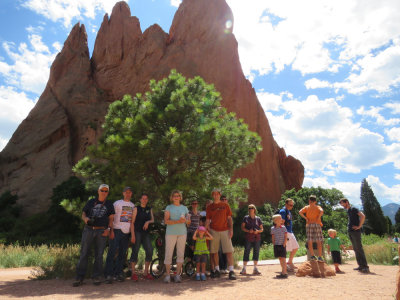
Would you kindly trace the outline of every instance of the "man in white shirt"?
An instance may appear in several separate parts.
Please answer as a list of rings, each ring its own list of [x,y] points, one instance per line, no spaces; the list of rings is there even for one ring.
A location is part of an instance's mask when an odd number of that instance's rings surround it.
[[[124,187],[123,194],[124,198],[115,202],[114,204],[115,215],[109,238],[109,248],[106,263],[105,273],[106,279],[106,283],[112,283],[113,277],[116,277],[118,281],[122,282],[125,278],[123,271],[123,264],[126,258],[126,253],[129,245],[130,233],[133,232],[132,213],[135,205],[131,202],[132,190],[130,187]],[[117,258],[115,256],[118,249]]]

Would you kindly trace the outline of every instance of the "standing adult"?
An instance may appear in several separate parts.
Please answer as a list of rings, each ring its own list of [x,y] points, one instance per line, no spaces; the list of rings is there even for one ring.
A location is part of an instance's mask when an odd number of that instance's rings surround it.
[[[132,193],[132,189],[126,186],[123,190],[123,199],[117,201],[113,203],[115,214],[109,238],[109,248],[106,261],[105,275],[106,277],[106,283],[111,284],[115,276],[120,283],[126,279],[123,273],[123,265],[126,258],[126,254],[129,244],[130,233],[133,232],[132,217],[133,210],[135,206],[131,201]],[[117,258],[115,256],[118,251]]]
[[[259,252],[261,244],[261,235],[260,235],[263,231],[263,225],[261,219],[256,215],[257,211],[255,205],[251,204],[248,207],[248,215],[245,216],[242,223],[241,228],[246,234],[245,237],[245,248],[243,258],[243,268],[241,272],[242,276],[246,274],[246,267],[249,259],[251,248],[253,248],[253,261],[254,265],[253,272],[254,275],[259,275],[261,274],[257,268],[258,261],[259,257]]]
[[[174,190],[171,194],[170,198],[171,204],[166,207],[164,215],[164,223],[167,225],[165,238],[166,242],[164,263],[166,268],[166,275],[164,279],[165,284],[171,282],[170,271],[174,249],[176,245],[177,261],[176,259],[177,265],[176,274],[174,278],[174,282],[181,283],[181,273],[184,260],[185,244],[186,244],[187,232],[186,224],[190,224],[190,219],[188,219],[188,211],[187,207],[181,204],[182,199],[182,195],[180,191]]]
[[[131,240],[134,245],[130,260],[132,273],[131,279],[134,281],[138,281],[138,277],[135,271],[135,267],[138,259],[138,255],[141,244],[145,251],[145,268],[144,272],[143,277],[148,280],[152,280],[153,278],[149,273],[149,267],[152,259],[153,253],[153,249],[151,241],[151,237],[149,231],[149,224],[154,223],[154,218],[152,208],[148,204],[148,194],[142,193],[140,200],[140,206],[136,206],[133,212],[132,221],[133,227],[132,236]]]
[[[279,213],[284,221],[284,224],[287,230],[287,238],[288,238],[286,246],[286,252],[290,252],[289,259],[287,263],[287,270],[289,271],[293,271],[297,268],[293,263],[293,259],[299,247],[299,245],[294,234],[293,235],[292,222],[293,218],[292,217],[291,210],[293,209],[294,205],[294,200],[288,197],[285,201],[285,205],[279,212]]]
[[[229,279],[234,280],[236,279],[233,266],[233,248],[231,239],[233,235],[233,223],[231,210],[228,204],[220,200],[221,194],[221,189],[215,189],[212,191],[213,203],[208,206],[206,212],[206,224],[207,230],[209,230],[214,239],[210,241],[210,252],[213,259],[214,266],[214,270],[212,270],[211,277],[220,277],[218,252],[221,243],[223,252],[227,255],[228,266],[229,270]]]
[[[347,210],[348,218],[348,234],[353,247],[358,265],[358,267],[354,269],[359,271],[363,273],[369,273],[369,267],[365,255],[362,244],[361,237],[361,230],[363,225],[365,221],[365,215],[355,207],[352,207],[349,202],[347,198],[342,198],[339,202],[341,206]]]
[[[73,284],[74,288],[82,284],[87,270],[88,258],[92,244],[94,244],[94,249],[95,255],[92,276],[93,280],[93,284],[98,285],[102,283],[100,278],[103,274],[103,255],[107,239],[111,229],[115,212],[113,204],[110,201],[106,200],[109,192],[109,186],[106,184],[101,184],[98,189],[98,197],[95,198],[88,201],[84,207],[81,217],[85,224],[82,234],[80,258],[76,268],[76,278]]]
[[[228,272],[227,267],[228,269],[227,262],[227,257],[225,253],[223,253],[222,249],[222,245],[220,245],[220,248],[218,252],[219,263],[220,273],[224,274],[228,274]],[[221,195],[220,199],[222,200],[220,201],[228,204],[228,200],[226,196],[225,195]]]

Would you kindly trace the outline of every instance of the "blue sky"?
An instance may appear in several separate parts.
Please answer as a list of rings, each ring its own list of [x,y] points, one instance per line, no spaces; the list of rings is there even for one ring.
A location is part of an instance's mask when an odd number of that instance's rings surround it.
[[[273,1],[257,0],[227,0],[234,14],[234,35],[238,41],[241,64],[246,77],[252,82],[267,116],[275,138],[279,145],[285,148],[287,154],[300,159],[305,167],[304,186],[321,186],[327,188],[339,188],[355,204],[360,204],[360,186],[362,178],[367,178],[381,204],[400,201],[400,2],[396,0],[371,1],[327,0],[300,1],[292,0]],[[25,118],[37,101],[48,79],[50,65],[61,48],[73,25],[79,22],[84,23],[88,34],[89,51],[92,51],[96,35],[105,13],[110,13],[116,0],[1,0],[0,7],[0,150],[4,147],[21,121]],[[143,31],[150,25],[158,23],[167,33],[180,0],[128,0],[133,15],[138,17]]]

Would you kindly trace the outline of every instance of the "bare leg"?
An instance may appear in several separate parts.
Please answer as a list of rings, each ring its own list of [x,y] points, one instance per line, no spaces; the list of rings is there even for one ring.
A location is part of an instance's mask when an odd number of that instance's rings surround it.
[[[169,264],[165,264],[166,274],[168,277],[170,274],[171,265]]]
[[[177,275],[180,275],[182,272],[182,267],[183,263],[177,263],[177,271],[176,269]]]
[[[135,274],[135,270],[136,262],[131,262],[131,267],[132,275]]]
[[[197,262],[196,265],[196,269],[197,273],[201,273],[201,271],[200,266],[201,266],[200,262]],[[204,268],[205,270],[205,267]]]
[[[287,263],[289,266],[294,267],[293,260],[294,257],[298,249],[293,249],[290,253],[289,259]]]
[[[149,261],[145,261],[145,265],[144,276],[148,275],[149,273],[149,267],[151,262]]]
[[[205,274],[206,268],[206,263],[204,262],[205,263],[201,263],[201,273]]]
[[[308,248],[311,256],[314,256],[313,241],[308,241]]]
[[[286,257],[279,257],[280,264],[282,269],[282,274],[287,274],[287,270]]]
[[[231,251],[230,253],[226,253],[227,259],[228,267],[231,266],[235,265],[234,264],[233,258],[233,254]]]
[[[317,243],[318,256],[321,256],[322,258],[322,243],[323,242],[319,241]]]

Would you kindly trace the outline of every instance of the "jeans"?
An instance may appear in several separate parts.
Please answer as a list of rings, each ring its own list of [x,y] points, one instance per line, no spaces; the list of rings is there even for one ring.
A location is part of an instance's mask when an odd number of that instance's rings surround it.
[[[368,264],[366,259],[361,240],[361,231],[349,231],[349,237],[353,247],[355,254],[357,262],[360,268],[368,268]]]
[[[258,261],[259,257],[259,253],[261,242],[261,240],[252,242],[245,240],[245,248],[244,252],[243,261],[249,261],[249,257],[251,249],[252,247],[253,249],[253,261]]]
[[[138,259],[138,255],[141,244],[142,245],[144,249],[145,253],[145,261],[147,262],[151,262],[153,254],[153,247],[152,247],[150,234],[147,232],[143,232],[135,231],[135,243],[132,250],[133,250],[130,258],[130,262],[134,262],[136,263]]]
[[[119,229],[114,229],[114,239],[109,240],[109,246],[108,253],[106,261],[105,276],[116,276],[122,274],[123,270],[123,265],[126,257],[126,253],[128,248],[130,235],[129,233],[125,234]],[[118,253],[116,259],[114,260],[117,249]]]
[[[104,250],[106,245],[107,237],[101,235],[104,233],[104,229],[93,229],[89,226],[85,226],[82,233],[81,247],[80,258],[76,268],[77,275],[77,279],[84,279],[87,270],[88,260],[92,244],[94,243],[94,260],[93,271],[92,278],[100,277],[103,272],[103,256]]]

